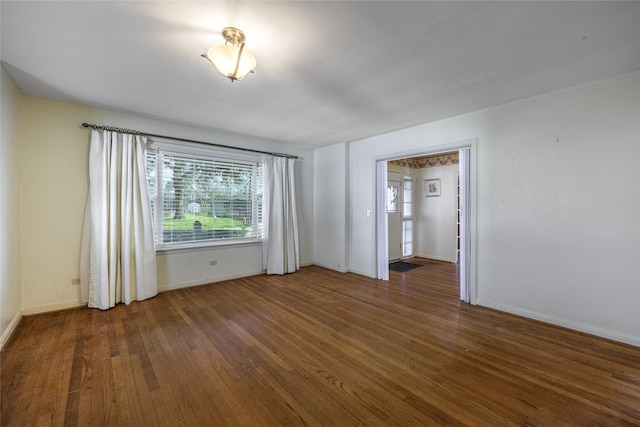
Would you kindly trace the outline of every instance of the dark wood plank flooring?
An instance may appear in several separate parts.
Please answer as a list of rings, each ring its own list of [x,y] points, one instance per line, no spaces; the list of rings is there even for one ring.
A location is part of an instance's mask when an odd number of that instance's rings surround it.
[[[456,265],[420,259],[412,259],[425,265],[405,273],[392,272],[389,283],[310,266],[288,276],[258,276],[162,293],[155,298],[106,311],[76,309],[25,318],[1,357],[1,426],[24,425],[210,426],[233,425],[243,426],[468,425],[605,426],[640,425],[640,349],[464,303],[458,301]]]

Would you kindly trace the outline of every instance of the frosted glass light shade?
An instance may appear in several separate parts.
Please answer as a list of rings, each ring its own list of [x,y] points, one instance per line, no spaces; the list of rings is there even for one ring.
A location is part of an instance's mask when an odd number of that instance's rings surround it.
[[[210,48],[205,56],[212,64],[219,74],[232,80],[242,80],[246,75],[254,70],[257,64],[255,57],[250,53],[243,49],[241,51],[241,46],[229,45],[218,45]],[[239,64],[238,57],[240,55]]]

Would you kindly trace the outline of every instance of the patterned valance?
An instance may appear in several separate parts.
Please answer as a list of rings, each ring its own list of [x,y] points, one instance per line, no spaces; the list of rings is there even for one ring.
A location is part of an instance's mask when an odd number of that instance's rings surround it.
[[[393,160],[388,163],[395,165],[417,169],[419,169],[437,166],[453,165],[459,163],[459,159],[458,152],[454,152],[450,153],[436,155]]]

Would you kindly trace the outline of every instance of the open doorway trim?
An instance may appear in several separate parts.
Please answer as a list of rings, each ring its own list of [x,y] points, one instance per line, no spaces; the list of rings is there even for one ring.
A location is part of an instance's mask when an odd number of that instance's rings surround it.
[[[464,264],[467,270],[459,272],[467,278],[468,302],[475,305],[477,300],[476,269],[477,264],[476,211],[476,178],[477,138],[424,148],[424,150],[415,150],[392,154],[375,159],[376,183],[376,264],[377,275],[379,279],[388,280],[388,241],[385,206],[386,200],[387,162],[392,160],[440,154],[469,148],[469,184],[468,227],[466,231],[466,236],[468,244],[468,260]]]

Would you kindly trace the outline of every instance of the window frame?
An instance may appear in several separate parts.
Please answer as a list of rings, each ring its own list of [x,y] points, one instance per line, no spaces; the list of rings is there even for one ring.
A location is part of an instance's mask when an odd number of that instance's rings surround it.
[[[414,214],[415,208],[414,204],[415,194],[415,180],[411,175],[405,174],[403,177],[403,192],[402,215],[402,258],[409,258],[414,256],[415,249],[414,244],[415,233],[414,226]],[[411,240],[407,241],[407,234],[411,234]]]
[[[259,205],[264,194],[264,188],[257,188],[261,183],[264,187],[264,182],[253,183],[258,178],[255,174],[258,169],[262,167],[262,155],[211,147],[206,147],[206,144],[182,142],[177,143],[170,140],[155,139],[148,141],[146,149],[148,153],[156,153],[156,196],[149,195],[154,219],[153,224],[156,252],[193,250],[221,246],[256,244],[262,243],[264,238],[264,224],[260,223],[262,216],[258,214]],[[164,243],[161,237],[162,229],[162,220],[164,213],[164,197],[162,197],[163,187],[162,181],[164,168],[158,168],[159,160],[162,161],[164,155],[173,155],[179,157],[186,157],[210,161],[253,166],[252,181],[251,185],[256,191],[251,197],[251,222],[260,224],[258,236],[194,240],[174,243]],[[149,161],[145,154],[145,162]]]

